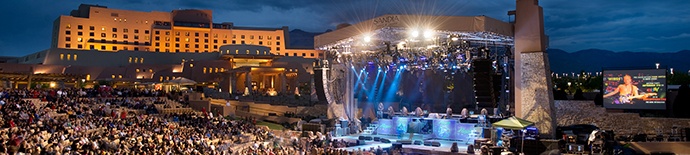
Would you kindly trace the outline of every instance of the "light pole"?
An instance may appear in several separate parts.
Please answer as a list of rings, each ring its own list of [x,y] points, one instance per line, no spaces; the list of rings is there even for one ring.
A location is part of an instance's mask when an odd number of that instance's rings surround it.
[[[659,70],[660,64],[660,63],[656,63],[655,65],[657,70],[658,68]]]

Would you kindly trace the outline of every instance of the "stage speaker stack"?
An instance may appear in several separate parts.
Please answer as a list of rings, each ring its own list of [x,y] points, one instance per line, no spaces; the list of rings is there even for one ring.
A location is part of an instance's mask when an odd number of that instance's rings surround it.
[[[328,67],[328,62],[327,60],[323,60],[321,61],[315,62],[314,68],[314,84],[319,103],[324,104],[329,103],[327,99],[329,98],[325,95],[327,95],[328,83],[327,79],[328,75],[329,68]]]
[[[478,109],[485,108],[491,108],[495,107],[496,99],[497,95],[494,89],[493,71],[492,66],[493,62],[489,59],[477,59],[472,62],[472,66],[474,87],[475,96]]]

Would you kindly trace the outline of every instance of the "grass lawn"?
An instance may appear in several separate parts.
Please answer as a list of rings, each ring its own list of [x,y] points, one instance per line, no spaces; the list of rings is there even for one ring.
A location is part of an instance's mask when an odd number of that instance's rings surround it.
[[[275,130],[282,130],[285,128],[282,125],[268,122],[266,122],[260,121],[262,122],[257,122],[257,125],[263,125],[268,126],[270,129]]]

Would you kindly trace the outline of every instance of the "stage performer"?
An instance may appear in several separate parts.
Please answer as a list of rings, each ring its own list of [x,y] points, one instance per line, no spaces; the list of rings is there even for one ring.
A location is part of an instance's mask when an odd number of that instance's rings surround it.
[[[391,119],[395,116],[395,112],[393,107],[391,106],[393,105],[389,106],[388,111],[388,118]]]
[[[422,117],[424,114],[424,112],[421,107],[417,107],[415,110],[415,113],[417,117]]]
[[[377,119],[379,119],[383,118],[383,114],[384,106],[382,102],[380,102],[378,106],[377,113]]]
[[[619,85],[618,86],[614,91],[609,93],[605,95],[603,95],[603,98],[608,98],[614,95],[618,94],[618,99],[614,99],[613,104],[633,104],[632,100],[635,99],[645,98],[652,95],[656,95],[656,93],[649,93],[642,95],[638,94],[639,90],[637,86],[633,85],[631,76],[626,74],[623,78],[624,83]]]
[[[448,105],[446,111],[446,119],[451,119],[452,117],[452,112],[451,105]]]
[[[406,107],[404,105],[403,108],[401,110],[403,116],[408,116],[408,112],[409,113]]]
[[[461,112],[461,118],[464,119],[469,117],[467,108],[463,108]]]

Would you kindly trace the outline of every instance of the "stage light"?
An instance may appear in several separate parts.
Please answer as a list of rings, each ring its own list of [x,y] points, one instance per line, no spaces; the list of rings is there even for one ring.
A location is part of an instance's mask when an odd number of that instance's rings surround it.
[[[452,41],[456,41],[460,39],[456,37],[452,37],[451,39]]]
[[[367,34],[367,35],[364,36],[364,41],[367,42],[371,42],[372,38],[371,36]]]
[[[410,32],[410,36],[411,38],[415,38],[419,36],[419,31],[417,30],[411,30]]]
[[[434,34],[433,30],[425,30],[423,35],[425,39],[432,39],[434,35]]]

